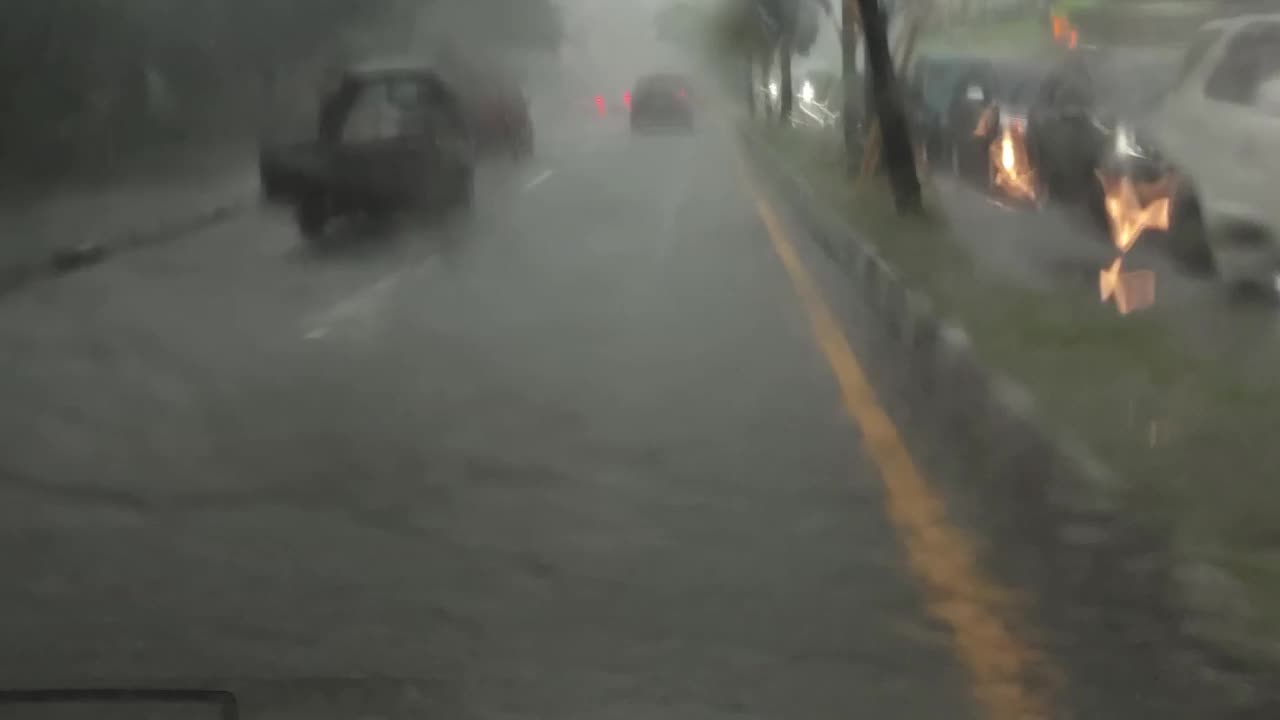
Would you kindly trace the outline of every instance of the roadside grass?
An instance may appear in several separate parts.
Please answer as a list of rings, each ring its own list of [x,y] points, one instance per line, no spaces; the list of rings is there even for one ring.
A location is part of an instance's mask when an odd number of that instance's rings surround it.
[[[984,55],[1001,54],[1016,54],[1053,47],[1051,29],[1043,15],[1034,15],[993,22],[977,22],[969,24],[925,28],[919,39],[919,50],[934,52],[962,52],[981,51]]]
[[[1094,8],[1104,4],[1101,0],[1055,0],[1052,4],[1054,11],[1062,13],[1069,14],[1073,11],[1086,10]]]
[[[1149,0],[1119,3],[1083,2],[1077,0],[1065,12],[1079,31],[1082,42],[1094,45],[1125,47],[1147,47],[1182,46],[1202,24],[1218,13],[1220,3],[1215,0]]]
[[[770,127],[759,130],[768,142],[891,263],[911,286],[921,290],[968,331],[982,360],[1021,381],[1032,391],[1048,420],[1083,440],[1125,483],[1124,501],[1140,520],[1166,532],[1184,564],[1210,568],[1248,598],[1250,608],[1196,630],[1215,641],[1271,661],[1280,661],[1280,444],[1273,437],[1280,424],[1280,386],[1239,370],[1230,357],[1194,352],[1171,330],[1172,318],[1159,308],[1124,317],[1094,297],[1070,291],[1042,291],[1016,286],[979,268],[955,234],[976,229],[954,227],[936,210],[927,188],[925,217],[904,219],[895,213],[886,188],[878,179],[855,188],[845,176],[839,138],[808,131]]]

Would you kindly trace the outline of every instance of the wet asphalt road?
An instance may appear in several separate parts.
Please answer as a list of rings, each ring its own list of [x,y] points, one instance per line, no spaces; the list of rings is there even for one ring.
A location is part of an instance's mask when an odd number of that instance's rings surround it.
[[[538,157],[523,167],[496,165],[484,173],[476,216],[436,228],[352,229],[362,242],[321,256],[301,249],[288,217],[260,208],[162,248],[129,255],[77,276],[33,288],[0,303],[0,533],[7,579],[0,596],[0,673],[9,687],[202,682],[244,691],[248,716],[265,706],[333,712],[343,687],[349,710],[373,708],[410,689],[430,716],[492,718],[975,718],[967,673],[934,623],[888,519],[881,476],[846,414],[803,307],[742,183],[730,136],[707,124],[693,135],[631,136],[620,122],[570,116],[543,132]]]

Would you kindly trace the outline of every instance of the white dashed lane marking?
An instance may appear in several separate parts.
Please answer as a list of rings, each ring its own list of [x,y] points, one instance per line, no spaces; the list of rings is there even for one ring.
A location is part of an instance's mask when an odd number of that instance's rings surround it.
[[[523,189],[526,191],[532,190],[552,176],[553,172],[552,170],[546,170],[533,178],[525,184]]]
[[[356,292],[337,303],[305,320],[303,324],[303,334],[306,339],[314,340],[326,338],[335,326],[348,323],[365,324],[374,317],[387,297],[400,281],[400,273],[396,271],[375,283]]]

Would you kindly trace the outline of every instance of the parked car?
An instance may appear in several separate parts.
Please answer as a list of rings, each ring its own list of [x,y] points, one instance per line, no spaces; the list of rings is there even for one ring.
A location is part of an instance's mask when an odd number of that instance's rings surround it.
[[[1171,251],[1191,268],[1206,272],[1217,271],[1227,283],[1261,287],[1272,293],[1280,289],[1280,208],[1275,189],[1280,182],[1280,14],[1240,16],[1204,24],[1185,56],[1175,87],[1155,112],[1140,126],[1126,132],[1125,142],[1136,150],[1154,146],[1180,178],[1167,239]]]
[[[1105,229],[1107,221],[1104,193],[1097,174],[1099,170],[1127,175],[1142,181],[1153,182],[1163,173],[1157,153],[1137,150],[1125,135],[1134,124],[1150,114],[1168,92],[1176,65],[1164,55],[1155,51],[1125,52],[1079,51],[1068,55],[1052,70],[1041,85],[1028,114],[1027,150],[1040,182],[1040,193],[1047,199],[1085,208]],[[1117,142],[1124,152],[1116,153]]]
[[[265,148],[259,158],[261,185],[268,200],[293,207],[301,231],[310,240],[320,239],[331,219],[355,214],[381,215],[405,209],[471,206],[473,187],[473,151],[461,98],[433,69],[412,63],[365,65],[347,69],[322,102],[316,139]]]
[[[914,125],[931,164],[949,158],[950,148],[947,141],[950,136],[948,109],[956,93],[956,88],[962,80],[980,70],[991,66],[991,59],[978,56],[931,53],[926,52],[919,54],[909,70],[907,83],[909,96],[916,100],[913,110]]]
[[[948,149],[950,168],[955,175],[988,191],[996,191],[999,179],[999,169],[993,160],[993,150],[1007,128],[1015,136],[1016,142],[1012,151],[1018,164],[1026,165],[1024,141],[1029,108],[1049,70],[1047,62],[1024,59],[983,62],[962,73],[954,87],[947,110],[945,143]]]

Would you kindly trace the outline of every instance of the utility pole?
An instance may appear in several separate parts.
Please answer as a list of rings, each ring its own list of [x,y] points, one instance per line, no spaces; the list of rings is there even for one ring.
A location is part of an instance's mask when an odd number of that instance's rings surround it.
[[[917,174],[906,116],[898,89],[887,37],[887,23],[878,0],[857,0],[866,44],[867,68],[870,80],[874,104],[883,142],[883,151],[895,204],[899,213],[914,213],[922,210],[921,188]]]
[[[864,94],[864,85],[859,81],[857,69],[857,54],[859,43],[859,31],[860,21],[857,6],[857,0],[843,0],[840,29],[842,60],[843,100],[843,132],[846,162],[846,172],[851,178],[859,173],[859,163],[855,162],[856,150],[861,142],[861,131],[862,119],[857,98]]]

